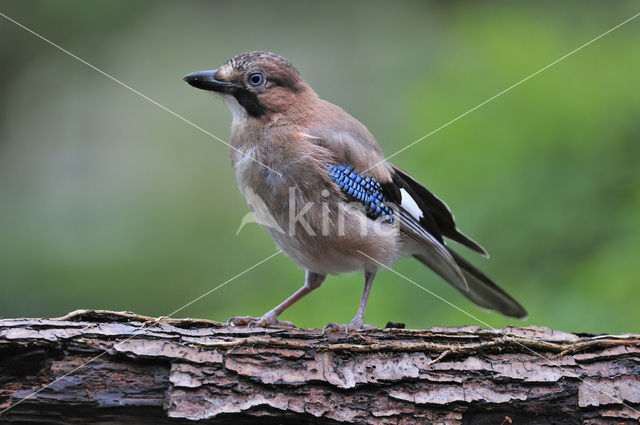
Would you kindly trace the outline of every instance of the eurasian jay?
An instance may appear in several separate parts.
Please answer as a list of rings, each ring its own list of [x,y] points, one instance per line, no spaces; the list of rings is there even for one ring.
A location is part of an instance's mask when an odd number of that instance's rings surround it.
[[[365,279],[364,291],[355,317],[347,326],[330,325],[346,330],[363,329],[366,306],[374,276],[381,265],[390,266],[401,257],[412,256],[430,268],[477,305],[519,318],[527,316],[524,308],[483,273],[445,244],[445,237],[487,257],[485,249],[458,230],[448,206],[405,171],[386,161],[381,149],[365,126],[339,107],[319,98],[290,61],[273,53],[257,51],[240,54],[216,69],[188,74],[183,79],[194,87],[216,93],[224,99],[233,115],[230,144],[232,165],[241,191],[246,199],[258,197],[262,204],[261,214],[269,218],[262,221],[278,247],[306,272],[305,284],[287,299],[260,318],[238,317],[230,319],[232,324],[273,325],[291,325],[278,320],[278,316],[291,305],[322,284],[327,275],[363,270]]]

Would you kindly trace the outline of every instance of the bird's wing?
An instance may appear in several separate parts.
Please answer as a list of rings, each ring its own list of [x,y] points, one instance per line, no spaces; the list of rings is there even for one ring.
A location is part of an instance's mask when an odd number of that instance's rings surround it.
[[[445,245],[424,229],[414,217],[400,205],[397,216],[400,224],[400,229],[406,236],[411,238],[418,242],[420,247],[419,253],[413,255],[457,289],[465,294],[469,289],[465,275]]]
[[[460,243],[479,253],[486,255],[486,251],[478,244],[463,234],[456,228],[454,218],[447,205],[409,175],[397,167],[392,166],[394,172],[392,182],[382,186],[387,197],[392,201],[401,205],[400,215],[410,215],[406,222],[412,224],[411,229],[415,232],[423,231],[434,238],[437,243],[425,244],[422,252],[412,253],[414,257],[429,267],[459,290],[468,298],[480,306],[498,311],[508,316],[523,318],[527,316],[526,310],[488,277],[456,252],[444,245],[443,237],[447,237]],[[461,287],[459,278],[451,277],[439,262],[441,258],[446,258],[454,263],[463,276],[465,285]],[[438,252],[437,256],[433,255],[437,248],[444,249],[448,255]]]
[[[453,214],[446,204],[403,170],[385,161],[383,153],[374,138],[362,124],[336,106],[325,102],[324,107],[329,113],[323,125],[307,129],[314,142],[330,150],[338,163],[351,165],[356,172],[365,172],[369,176],[376,179],[381,185],[389,190],[390,200],[400,205],[404,204],[424,229],[444,245],[443,236],[455,241],[487,257],[488,253],[484,248],[457,229]]]
[[[366,171],[366,175],[375,179],[380,183],[390,181],[392,172],[390,165],[386,162],[382,151],[375,139],[364,125],[336,105],[320,100],[314,121],[303,132],[310,136],[315,144],[322,146],[331,152],[336,164],[348,164],[355,170],[362,173]]]
[[[480,245],[457,229],[453,214],[445,202],[440,199],[403,170],[393,165],[393,184],[398,187],[407,192],[406,198],[410,197],[415,205],[414,209],[421,225],[441,241],[443,236],[455,241],[488,258],[488,252]]]
[[[331,179],[349,199],[359,202],[364,206],[366,215],[373,220],[381,218],[388,223],[398,222],[401,232],[407,237],[415,241],[409,245],[419,247],[417,253],[421,256],[421,260],[452,285],[463,292],[468,289],[464,274],[451,254],[447,249],[439,233],[432,234],[420,222],[420,212],[419,208],[409,195],[406,189],[389,186],[394,184],[389,182],[382,185],[374,178],[356,172],[350,165],[340,164],[328,166],[328,172]],[[391,208],[393,202],[396,206]],[[393,188],[398,189],[392,192]]]
[[[355,120],[348,116],[347,126],[339,125],[340,130],[325,126],[322,131],[309,131],[316,142],[332,152],[334,165],[348,164],[359,177],[373,179],[377,184],[373,199],[368,191],[359,191],[358,183],[354,181],[344,181],[338,185],[348,197],[363,203],[368,216],[373,219],[378,219],[381,215],[385,221],[397,221],[401,231],[404,235],[417,243],[417,252],[410,252],[413,256],[433,270],[467,297],[478,305],[499,311],[505,315],[522,318],[527,315],[523,307],[474,266],[445,245],[444,238],[449,238],[483,255],[489,256],[484,248],[457,229],[453,215],[447,205],[403,170],[385,161],[382,152],[369,132]],[[384,207],[395,205],[390,214]],[[333,116],[342,117],[343,112],[339,110]],[[379,191],[383,197],[378,199]]]

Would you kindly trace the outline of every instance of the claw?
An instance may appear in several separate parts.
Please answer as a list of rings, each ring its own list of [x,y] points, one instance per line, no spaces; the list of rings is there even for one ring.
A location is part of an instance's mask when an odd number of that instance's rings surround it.
[[[237,316],[229,318],[227,322],[227,327],[234,326],[246,326],[251,328],[264,327],[280,327],[293,328],[297,327],[291,322],[287,321],[282,321],[278,320],[276,315],[272,312],[268,312],[263,316],[259,318],[248,316]]]
[[[323,327],[322,334],[324,335],[327,331],[332,332],[352,333],[357,331],[364,330],[368,330],[377,329],[377,326],[370,324],[356,323],[350,322],[352,323],[346,324],[328,323]]]
[[[252,322],[256,321],[258,319],[250,316],[233,316],[228,319],[226,323],[227,327],[236,326],[247,326]]]

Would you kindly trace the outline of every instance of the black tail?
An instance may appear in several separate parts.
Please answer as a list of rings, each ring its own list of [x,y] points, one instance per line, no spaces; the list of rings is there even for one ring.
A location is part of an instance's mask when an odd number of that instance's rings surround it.
[[[523,319],[527,317],[528,313],[519,303],[492,281],[492,280],[461,256],[451,249],[447,248],[450,253],[464,274],[468,287],[468,291],[461,290],[459,286],[451,282],[461,293],[479,306],[497,311],[505,315]],[[428,266],[431,267],[420,255],[414,255],[414,257]],[[445,280],[450,281],[446,277],[441,275]]]

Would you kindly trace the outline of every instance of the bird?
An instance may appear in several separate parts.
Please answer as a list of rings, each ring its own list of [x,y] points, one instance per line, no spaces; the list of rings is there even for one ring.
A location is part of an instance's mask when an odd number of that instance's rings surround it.
[[[364,290],[354,318],[347,324],[328,323],[328,328],[350,332],[374,327],[363,322],[374,277],[379,269],[390,267],[401,258],[412,257],[428,267],[478,306],[517,318],[525,318],[528,314],[522,306],[481,271],[446,244],[449,239],[487,258],[487,250],[457,229],[452,212],[446,204],[407,172],[387,160],[375,138],[363,124],[338,106],[320,98],[288,59],[271,52],[253,51],[239,54],[215,69],[190,73],[182,78],[189,85],[218,95],[225,101],[232,114],[230,145],[231,162],[239,188],[252,208],[255,204],[251,199],[259,199],[260,208],[253,209],[256,215],[266,211],[268,218],[256,222],[274,224],[265,227],[279,249],[305,271],[305,281],[301,288],[261,317],[237,316],[229,319],[229,324],[239,326],[294,326],[291,322],[281,321],[277,318],[293,304],[320,286],[328,276],[352,272],[364,272]]]

